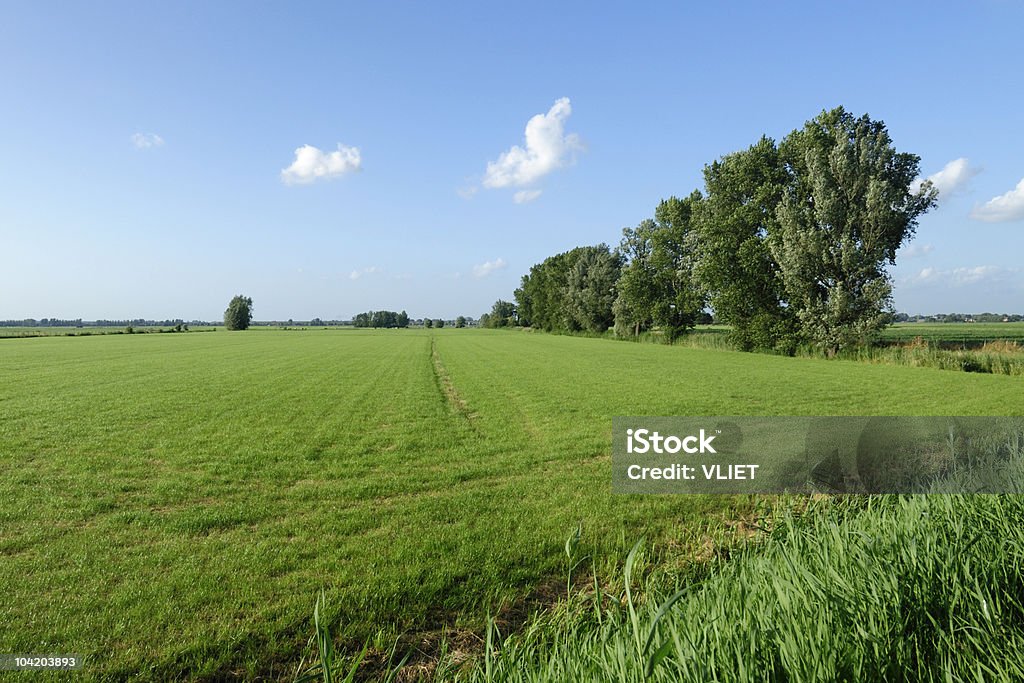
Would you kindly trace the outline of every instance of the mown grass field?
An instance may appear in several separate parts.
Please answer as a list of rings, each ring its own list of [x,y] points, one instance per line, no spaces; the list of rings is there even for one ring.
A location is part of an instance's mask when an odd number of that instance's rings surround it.
[[[583,523],[582,556],[619,557],[642,535],[685,558],[756,503],[746,498],[612,496],[608,466],[613,415],[812,414],[1021,414],[1021,378],[641,344],[503,331],[443,329],[139,335],[11,340],[0,343],[0,590],[0,653],[83,653],[88,659],[83,678],[275,678],[291,675],[307,639],[313,598],[324,588],[335,633],[350,648],[368,639],[385,648],[394,635],[480,626],[486,613],[564,577],[563,543],[569,530]]]

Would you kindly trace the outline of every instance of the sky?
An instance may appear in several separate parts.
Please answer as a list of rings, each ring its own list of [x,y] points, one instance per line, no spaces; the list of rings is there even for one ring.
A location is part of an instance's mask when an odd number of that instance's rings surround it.
[[[975,2],[760,3],[456,3],[2,2],[0,8],[0,318],[219,319],[233,294],[252,296],[257,320],[347,319],[366,309],[406,310],[415,317],[480,316],[498,298],[509,299],[528,267],[556,253],[584,244],[617,244],[623,229],[651,216],[659,200],[700,188],[703,165],[768,135],[777,139],[835,105],[885,121],[897,149],[920,155],[922,173],[940,188],[940,207],[920,219],[917,236],[892,267],[897,311],[1024,312],[1024,55],[1020,41],[1024,3],[980,0]]]

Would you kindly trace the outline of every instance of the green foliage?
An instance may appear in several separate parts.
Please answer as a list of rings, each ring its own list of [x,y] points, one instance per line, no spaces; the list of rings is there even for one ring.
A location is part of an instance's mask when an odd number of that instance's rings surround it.
[[[429,328],[428,329],[433,327],[433,320],[429,318],[424,318],[423,323],[425,328]]]
[[[913,237],[919,217],[936,204],[936,192],[929,181],[912,191],[920,169],[917,155],[896,152],[883,122],[837,109],[825,112],[788,135],[779,146],[766,136],[746,150],[724,156],[704,168],[705,194],[695,191],[683,199],[673,197],[658,204],[654,217],[624,231],[618,254],[609,254],[607,247],[582,247],[551,257],[532,267],[515,292],[521,324],[549,331],[605,331],[613,322],[617,336],[638,338],[645,330],[657,329],[671,343],[704,318],[706,304],[714,309],[717,321],[730,324],[732,342],[740,349],[794,353],[801,344],[813,344],[832,355],[843,349],[868,343],[891,321],[891,283],[886,267],[894,263],[897,250]]]
[[[612,326],[614,319],[613,306],[616,296],[615,290],[621,267],[621,257],[604,244],[578,248],[551,257],[531,268],[529,274],[523,276],[520,288],[515,291],[519,324],[549,331],[583,331],[602,332]]]
[[[563,304],[566,318],[570,323],[571,328],[601,333],[613,326],[614,320],[612,307],[616,297],[616,283],[619,278],[622,259],[605,245],[581,250],[577,258],[569,271]]]
[[[493,304],[491,313],[481,316],[481,327],[494,328],[510,327],[515,325],[517,321],[517,308],[515,304],[500,299]]]
[[[798,325],[794,310],[788,306],[784,284],[768,244],[769,236],[778,232],[777,208],[789,181],[789,175],[773,141],[765,137],[748,149],[728,155],[704,167],[705,195],[697,225],[699,256],[695,269],[696,278],[706,293],[719,321],[729,324],[731,341],[742,350],[779,350],[791,352],[798,339]]]
[[[884,124],[865,115],[857,118],[839,107],[820,115],[782,141],[779,152],[792,177],[777,207],[778,231],[769,235],[769,245],[785,285],[788,303],[796,312],[804,338],[832,353],[852,345],[863,344],[889,323],[892,286],[884,266],[895,263],[897,249],[913,237],[918,217],[935,205],[937,193],[928,181],[915,193],[910,188],[919,173],[919,156],[896,152]]]
[[[455,328],[465,328],[467,322],[465,317],[460,315],[456,318],[455,323]]]
[[[655,222],[657,229],[652,233],[650,261],[656,295],[651,313],[654,325],[660,327],[670,342],[694,327],[704,307],[704,297],[694,274],[694,268],[696,260],[697,236],[694,227],[697,211],[701,203],[701,195],[696,191],[682,200],[674,197],[660,203],[655,211]]]
[[[702,200],[698,191],[683,199],[673,198],[663,201],[656,207],[654,220],[645,220],[636,227],[624,229],[620,250],[627,262],[617,287],[618,293],[614,308],[616,332],[619,336],[638,335],[645,330],[656,326],[670,343],[694,327],[703,311],[704,297],[696,278],[697,247],[696,218]]]
[[[658,296],[653,268],[651,263],[652,237],[659,227],[652,219],[646,219],[635,228],[624,228],[619,250],[625,262],[617,285],[618,295],[613,305],[615,332],[617,336],[638,336],[653,325],[653,312]]]
[[[408,315],[404,311],[400,312],[390,311],[370,311],[357,314],[353,319],[353,325],[358,328],[401,328],[408,327],[409,321]]]
[[[227,330],[247,330],[252,320],[253,312],[253,303],[251,298],[240,295],[236,295],[230,302],[224,314],[224,323]]]
[[[446,322],[442,319],[435,319],[433,323],[434,327],[439,329],[444,327]]]
[[[972,680],[1012,681],[1024,679],[1024,591],[1019,568],[1024,560],[1024,500],[1019,496],[935,495],[836,499],[814,502],[799,516],[783,505],[760,524],[769,530],[767,537],[717,564],[702,581],[686,574],[681,582],[663,567],[650,567],[637,577],[639,542],[626,558],[621,599],[602,600],[602,592],[579,596],[534,618],[490,657],[486,676],[481,662],[459,681],[512,680],[525,682],[557,680],[676,681],[933,681]]]

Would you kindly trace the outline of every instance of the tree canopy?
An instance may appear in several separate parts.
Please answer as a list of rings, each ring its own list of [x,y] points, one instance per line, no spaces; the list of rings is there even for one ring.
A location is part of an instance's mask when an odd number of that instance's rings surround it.
[[[613,306],[622,263],[619,253],[612,251],[605,243],[596,246],[580,247],[551,257],[532,267],[529,273],[522,278],[520,287],[514,292],[519,324],[552,331],[557,330],[603,332],[611,326],[614,320]]]
[[[409,318],[404,310],[400,312],[390,311],[370,311],[357,314],[353,319],[353,325],[358,328],[404,328],[409,326]]]
[[[617,335],[637,335],[644,330],[658,328],[669,341],[693,328],[712,309],[716,320],[729,324],[732,341],[743,350],[768,349],[792,353],[799,344],[815,345],[829,353],[870,340],[891,318],[891,280],[886,267],[895,263],[897,250],[913,238],[919,217],[936,205],[936,193],[930,182],[914,183],[919,174],[919,156],[897,152],[883,122],[854,116],[841,107],[822,113],[777,143],[765,136],[745,150],[724,156],[703,168],[704,188],[682,198],[672,197],[657,204],[653,216],[626,230],[616,251],[602,245],[574,249],[549,257],[530,269],[515,292],[519,324],[550,331],[603,331],[613,324]],[[491,312],[488,325],[502,327],[504,317]]]
[[[251,298],[241,295],[236,295],[230,302],[224,314],[224,321],[225,327],[229,330],[244,330],[248,328],[252,320],[253,308],[253,302]]]

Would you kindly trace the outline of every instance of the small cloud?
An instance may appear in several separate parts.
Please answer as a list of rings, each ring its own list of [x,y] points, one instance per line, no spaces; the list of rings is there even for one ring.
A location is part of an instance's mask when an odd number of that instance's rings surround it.
[[[904,259],[914,259],[922,257],[932,253],[934,249],[933,245],[929,244],[917,244],[915,243],[901,249],[900,254]]]
[[[1015,188],[1002,195],[993,198],[980,207],[975,207],[971,214],[972,218],[987,222],[1004,222],[1024,219],[1024,179],[1022,179]]]
[[[507,264],[505,260],[500,257],[493,261],[488,261],[482,264],[473,266],[472,270],[474,278],[484,278],[496,271],[506,268]]]
[[[528,203],[538,198],[542,194],[542,190],[536,189],[532,190],[522,190],[515,193],[513,197],[515,203],[519,204]]]
[[[528,121],[525,128],[525,147],[515,145],[499,156],[497,160],[488,163],[482,185],[487,188],[528,187],[553,171],[574,162],[576,154],[584,148],[578,134],[564,134],[564,125],[572,110],[569,98],[564,97],[557,100],[546,114],[537,114]]]
[[[353,270],[349,275],[349,279],[355,281],[366,275],[370,275],[383,272],[383,269],[376,266],[372,266],[357,270]]]
[[[904,280],[909,284],[932,285],[944,285],[956,287],[967,286],[984,283],[1004,281],[1017,272],[1017,270],[998,266],[985,265],[973,267],[963,267],[946,270],[929,267],[923,268],[919,273]]]
[[[963,189],[967,184],[969,180],[980,173],[982,169],[970,166],[968,159],[961,157],[948,163],[938,172],[929,176],[925,180],[930,181],[939,194],[940,199],[948,197]],[[911,185],[911,191],[916,192],[924,181],[917,179]]]
[[[311,183],[318,180],[334,178],[361,169],[361,157],[359,149],[338,144],[336,151],[326,152],[310,145],[305,145],[295,150],[295,159],[289,167],[281,171],[281,179],[286,185]]]
[[[136,132],[131,137],[131,144],[137,149],[148,149],[163,146],[165,143],[162,137],[154,133],[146,133]]]

